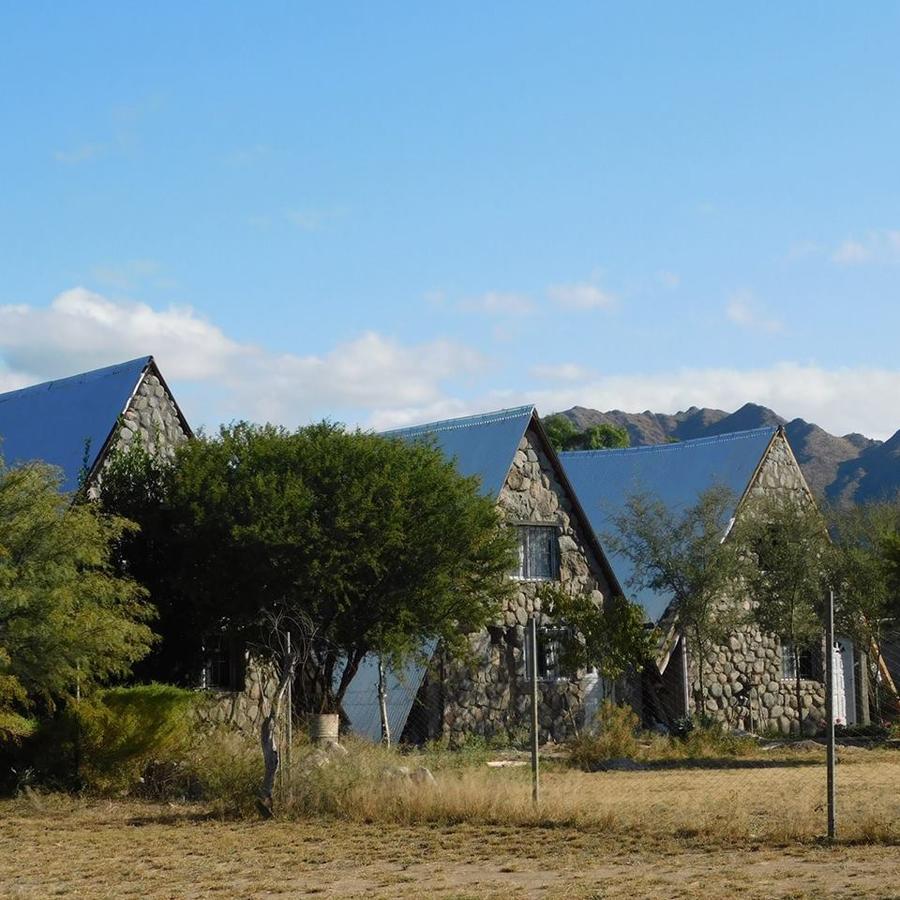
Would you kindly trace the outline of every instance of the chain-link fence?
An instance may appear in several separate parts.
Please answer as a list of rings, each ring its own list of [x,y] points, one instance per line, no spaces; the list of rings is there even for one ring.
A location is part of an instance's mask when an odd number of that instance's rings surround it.
[[[664,671],[610,682],[592,675],[571,679],[558,670],[551,634],[542,635],[534,652],[526,645],[524,663],[510,664],[500,640],[492,657],[490,634],[477,664],[454,663],[437,652],[399,675],[387,673],[386,706],[392,743],[405,753],[456,755],[452,766],[458,771],[470,766],[488,774],[480,787],[518,803],[530,798],[530,746],[533,697],[536,703],[542,777],[540,806],[548,816],[669,833],[803,841],[828,833],[827,717],[830,700],[835,719],[835,822],[838,839],[900,839],[900,628],[892,626],[865,652],[846,639],[834,641],[829,687],[825,652],[798,655],[773,643],[759,647],[760,659],[776,660],[777,680],[765,665],[743,666],[740,673],[758,671],[759,678],[734,677],[734,662],[705,663],[702,693],[695,691],[699,677],[688,654],[674,649]],[[382,735],[376,661],[370,677],[349,694],[345,706],[351,729],[377,743]]]

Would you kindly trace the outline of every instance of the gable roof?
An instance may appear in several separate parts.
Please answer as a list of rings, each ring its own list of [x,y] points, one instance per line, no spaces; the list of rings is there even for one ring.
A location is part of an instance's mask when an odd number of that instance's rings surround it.
[[[398,437],[408,440],[432,437],[445,455],[456,461],[458,471],[465,476],[479,476],[484,495],[497,497],[505,482],[520,442],[535,415],[535,407],[531,405],[393,430],[383,433],[389,437]]]
[[[635,493],[647,493],[659,499],[673,514],[692,505],[703,491],[715,485],[726,486],[735,496],[734,508],[727,513],[732,518],[741,499],[750,485],[778,429],[770,427],[756,429],[675,443],[617,450],[571,451],[559,454],[563,464],[598,537],[615,530],[612,519],[624,510],[629,496]],[[655,622],[661,618],[669,604],[669,596],[646,589],[631,592],[631,599],[642,604],[649,618]],[[620,554],[610,553],[610,561],[620,582],[626,585],[633,574],[632,562]]]
[[[59,468],[63,471],[62,490],[77,490],[82,473],[91,474],[102,459],[120,415],[124,413],[144,374],[152,368],[158,376],[152,356],[145,356],[116,365],[61,379],[46,382],[0,395],[0,453],[8,466],[40,459]]]

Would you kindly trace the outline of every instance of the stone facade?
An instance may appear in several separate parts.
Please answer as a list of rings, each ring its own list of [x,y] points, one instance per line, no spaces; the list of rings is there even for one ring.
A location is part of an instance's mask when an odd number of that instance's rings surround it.
[[[172,458],[178,445],[190,438],[173,399],[152,366],[142,378],[121,419],[117,433],[112,440],[110,448],[113,452],[118,449],[128,449],[137,441],[151,454]],[[103,467],[110,459],[108,454],[105,461],[94,475],[87,494],[95,500],[99,495]]]
[[[533,614],[539,627],[553,622],[542,611],[538,591],[541,582],[516,581],[516,589],[501,615],[484,632],[470,636],[472,663],[443,659],[443,734],[456,744],[472,733],[489,739],[523,735],[529,726],[529,686],[525,664],[526,625]],[[598,605],[611,590],[588,535],[533,428],[529,429],[520,443],[498,500],[498,507],[511,525],[528,524],[552,525],[558,528],[560,584],[573,591],[590,593]],[[585,680],[576,673],[573,677],[539,681],[539,722],[542,741],[564,739],[584,723]]]
[[[197,715],[200,722],[209,727],[228,727],[249,735],[258,735],[262,721],[269,712],[271,707],[270,698],[273,692],[273,685],[277,680],[271,668],[249,658],[246,665],[245,687],[243,691],[230,691],[211,689],[204,690],[202,698],[197,708]]]
[[[729,638],[728,645],[712,647],[703,666],[704,685],[703,706],[706,715],[731,726],[760,731],[776,730],[784,734],[816,731],[825,721],[825,691],[823,681],[801,680],[800,710],[797,701],[795,680],[785,680],[782,670],[782,648],[779,636],[761,633],[756,627],[745,627]],[[767,496],[786,498],[793,494],[809,498],[809,493],[798,465],[783,434],[778,432],[747,493],[748,498]],[[692,713],[694,709],[694,698],[700,691],[698,661],[688,645],[688,683]],[[740,603],[744,613],[751,610],[751,599],[734,597],[725,602]]]

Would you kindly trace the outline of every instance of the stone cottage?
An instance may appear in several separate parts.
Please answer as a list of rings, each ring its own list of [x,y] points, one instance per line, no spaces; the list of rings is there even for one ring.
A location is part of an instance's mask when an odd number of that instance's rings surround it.
[[[590,673],[566,672],[561,667],[559,648],[563,623],[556,623],[541,607],[538,590],[545,582],[555,582],[573,591],[588,593],[598,605],[612,592],[621,591],[599,543],[532,405],[388,432],[405,440],[433,439],[464,475],[479,477],[483,492],[495,499],[504,519],[519,532],[519,562],[511,576],[517,588],[508,604],[483,632],[469,636],[474,662],[462,663],[434,647],[430,665],[411,663],[404,675],[391,677],[388,686],[388,716],[392,733],[415,743],[442,736],[456,743],[469,735],[500,738],[521,734],[528,728],[530,682],[526,673],[526,624],[535,615],[538,629],[539,724],[542,739],[562,740],[582,724],[597,696],[598,679]],[[378,739],[377,666],[363,665],[349,688],[344,707],[354,730]]]
[[[599,536],[614,530],[613,519],[633,493],[646,493],[660,500],[674,512],[694,504],[702,492],[716,484],[729,488],[737,501],[730,515],[733,521],[755,495],[786,499],[800,493],[807,501],[814,501],[782,428],[763,428],[670,444],[615,450],[561,453],[561,460]],[[785,734],[816,730],[825,720],[824,649],[801,652],[802,708],[797,709],[795,655],[779,635],[761,633],[757,627],[743,626],[722,646],[713,647],[704,662],[704,712],[728,725],[757,730],[777,730]],[[661,633],[656,672],[644,673],[641,711],[646,723],[669,723],[696,710],[692,699],[699,690],[699,660],[677,623],[677,611],[668,596],[646,589],[631,596],[643,605],[649,619],[658,625]],[[834,649],[836,721],[852,725],[857,719],[857,661],[851,641],[839,638]],[[612,553],[610,561],[623,585],[628,583],[633,572],[629,559]],[[723,600],[750,609],[751,598],[736,597]],[[723,523],[723,537],[730,525]]]
[[[61,488],[65,491],[87,490],[89,496],[96,497],[104,466],[113,449],[139,441],[150,452],[170,457],[178,445],[192,436],[191,430],[151,355],[116,365],[0,394],[0,451],[8,466],[40,460],[58,467],[62,474]]]

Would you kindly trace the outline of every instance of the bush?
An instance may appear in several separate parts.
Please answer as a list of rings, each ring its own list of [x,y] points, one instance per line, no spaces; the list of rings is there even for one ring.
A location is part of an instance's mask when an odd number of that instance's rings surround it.
[[[197,694],[171,685],[151,684],[102,690],[68,709],[63,725],[73,746],[80,781],[85,788],[101,792],[126,790],[139,783],[145,770],[152,762],[162,760],[171,764],[184,758],[190,748],[192,728],[192,710]]]
[[[604,760],[619,758],[632,758],[637,755],[639,747],[636,735],[640,720],[637,714],[627,705],[616,705],[612,700],[605,700],[601,705],[596,720],[597,733],[593,734],[584,733],[570,742],[570,758],[573,763],[588,771]]]

